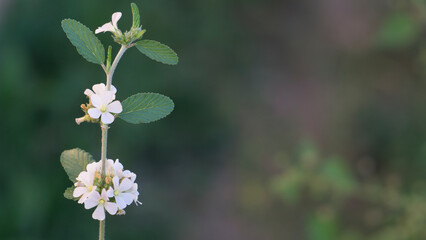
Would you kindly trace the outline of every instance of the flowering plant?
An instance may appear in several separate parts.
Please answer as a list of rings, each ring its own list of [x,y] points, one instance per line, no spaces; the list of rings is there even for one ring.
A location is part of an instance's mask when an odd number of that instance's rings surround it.
[[[125,52],[134,46],[142,53],[153,60],[166,64],[173,65],[177,64],[178,58],[175,52],[167,46],[156,41],[150,40],[140,40],[146,31],[140,24],[139,8],[132,2],[133,23],[130,30],[124,32],[119,29],[117,24],[123,13],[118,12],[114,13],[111,21],[96,29],[94,33],[87,27],[76,20],[66,19],[62,21],[62,27],[68,38],[76,48],[79,54],[88,61],[100,65],[106,75],[106,82],[93,85],[91,90],[87,88],[84,92],[89,102],[81,105],[84,116],[74,119],[78,125],[84,122],[96,123],[100,126],[102,135],[101,142],[101,156],[99,161],[95,162],[94,158],[87,152],[78,148],[64,151],[61,155],[60,162],[74,185],[65,190],[64,196],[69,199],[75,200],[80,204],[84,204],[85,209],[95,208],[92,215],[93,219],[100,220],[99,239],[103,240],[105,235],[105,224],[106,212],[112,215],[125,215],[124,209],[133,202],[137,205],[142,203],[137,199],[139,195],[136,174],[124,168],[119,160],[107,159],[107,144],[108,130],[117,117],[132,124],[147,123],[161,119],[173,111],[174,104],[171,99],[163,95],[155,93],[138,93],[122,101],[116,100],[117,88],[112,85],[113,75],[118,63]],[[121,46],[112,62],[112,47],[109,46],[106,59],[104,46],[94,34],[111,32],[113,40]]]

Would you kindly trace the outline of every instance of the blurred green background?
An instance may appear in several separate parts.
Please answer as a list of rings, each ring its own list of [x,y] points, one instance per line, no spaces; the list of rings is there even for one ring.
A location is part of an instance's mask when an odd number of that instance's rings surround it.
[[[133,125],[117,120],[110,131],[108,158],[119,158],[126,168],[137,173],[143,207],[128,206],[126,216],[107,217],[107,239],[266,240],[347,240],[370,239],[403,240],[426,239],[426,187],[425,183],[426,157],[426,56],[426,0],[420,0],[261,0],[208,0],[202,1],[138,0],[146,39],[158,40],[173,48],[181,58],[178,66],[168,66],[151,61],[133,48],[125,54],[116,71],[114,85],[119,89],[117,98],[122,100],[136,92],[157,92],[171,97],[177,106],[170,116],[152,124]],[[131,24],[130,1],[94,0],[89,1],[17,0],[0,0],[0,163],[0,239],[97,239],[98,222],[91,218],[92,212],[62,196],[64,189],[71,185],[59,162],[60,153],[64,150],[79,147],[100,158],[100,128],[92,124],[76,125],[73,119],[82,115],[79,105],[86,101],[83,91],[94,84],[105,81],[102,68],[84,60],[70,43],[59,25],[64,17],[79,20],[93,30],[107,22],[115,11],[124,12],[118,26],[127,30]],[[114,53],[119,49],[108,34],[100,34],[103,45],[112,44]]]

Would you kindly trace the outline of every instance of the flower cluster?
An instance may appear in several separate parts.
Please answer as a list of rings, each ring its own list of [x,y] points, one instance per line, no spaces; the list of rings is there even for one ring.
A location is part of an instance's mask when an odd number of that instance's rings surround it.
[[[83,204],[86,209],[96,208],[92,215],[93,219],[101,220],[105,220],[105,209],[110,215],[121,214],[125,214],[124,209],[134,201],[136,205],[142,203],[138,201],[139,192],[138,191],[138,184],[135,183],[136,175],[128,170],[123,170],[123,166],[118,159],[115,162],[109,158],[105,163],[106,165],[105,174],[103,177],[101,172],[102,168],[102,163],[101,161],[88,164],[85,171],[81,172],[76,179],[78,181],[74,184],[76,188],[73,193],[73,197],[79,198],[78,203]]]
[[[92,87],[93,91],[89,89],[84,90],[84,94],[90,99],[90,103],[87,105],[82,104],[82,109],[86,114],[84,117],[76,119],[77,124],[86,121],[98,121],[98,118],[104,124],[110,124],[114,121],[115,117],[113,114],[118,114],[122,112],[122,106],[119,100],[115,100],[115,95],[117,91],[115,87],[111,85],[110,90],[107,90],[105,84],[101,83],[100,84],[96,84]]]

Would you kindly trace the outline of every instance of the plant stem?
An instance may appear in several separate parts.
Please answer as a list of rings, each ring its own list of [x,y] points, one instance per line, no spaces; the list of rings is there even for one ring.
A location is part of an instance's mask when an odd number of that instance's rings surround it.
[[[102,166],[101,171],[102,178],[104,179],[106,175],[106,164],[107,146],[107,142],[108,126],[103,124],[102,123],[101,130],[102,128],[101,151],[101,162]],[[105,220],[99,222],[99,240],[104,240],[105,238]]]
[[[102,167],[101,172],[102,178],[105,178],[106,174],[106,169],[107,151],[108,129],[108,125],[102,123],[101,128],[102,132],[101,145],[101,161]],[[111,87],[113,75],[118,63],[123,55],[127,48],[126,46],[122,45],[113,62],[108,72],[106,72],[107,77],[106,90],[109,91]],[[100,220],[99,231],[99,240],[104,240],[105,238],[105,220],[101,221]],[[103,69],[106,70],[105,66],[102,64]]]
[[[107,145],[108,129],[108,125],[103,124],[101,125],[102,133],[102,145],[101,154],[102,172],[102,176],[105,177],[106,173],[106,169],[107,149]],[[113,75],[118,64],[118,63],[123,55],[127,48],[126,46],[122,45],[113,62],[109,70],[106,74],[107,75],[106,90],[109,91],[111,87]]]
[[[101,128],[102,132],[101,144],[101,162],[102,166],[101,171],[102,177],[105,177],[106,173],[106,166],[107,152],[107,148],[108,130],[108,125],[102,124]]]
[[[105,238],[105,220],[98,222],[100,223],[99,226],[99,240],[104,240]]]
[[[106,89],[109,90],[111,90],[110,89],[112,82],[113,75],[118,63],[126,50],[127,50],[127,47],[123,45],[122,45],[113,62],[108,73],[107,74],[107,80]]]

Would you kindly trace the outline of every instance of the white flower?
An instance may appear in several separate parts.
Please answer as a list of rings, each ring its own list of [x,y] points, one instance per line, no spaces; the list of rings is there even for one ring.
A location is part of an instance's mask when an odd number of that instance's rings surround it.
[[[86,170],[87,168],[87,172],[85,171],[81,172],[77,178],[75,179],[78,181],[75,185],[76,187],[73,192],[73,196],[77,198],[78,197],[80,197],[78,203],[83,203],[94,190],[98,187],[94,186],[94,180],[95,174],[98,169],[99,168],[98,163],[92,163],[87,165]]]
[[[104,189],[103,188],[101,194],[98,193],[100,192],[94,191],[92,192],[89,197],[84,203],[84,205],[86,209],[90,209],[96,206],[98,207],[95,210],[92,215],[93,218],[101,221],[105,219],[105,210],[112,215],[116,214],[116,213],[118,209],[117,204],[112,202],[109,202],[109,198],[112,194],[111,189],[108,191],[109,193]]]
[[[125,178],[120,182],[119,176],[115,176],[113,179],[113,184],[114,188],[113,192],[115,199],[116,202],[119,209],[124,209],[128,204],[129,206],[134,199],[134,194],[127,192],[131,190],[133,186],[133,182],[127,178]]]
[[[94,119],[101,117],[101,122],[105,124],[111,124],[114,120],[114,116],[110,113],[115,113],[117,114],[122,112],[122,105],[118,100],[114,101],[115,97],[116,89],[111,87],[112,91],[107,91],[105,85],[101,84],[97,84],[93,86],[94,93],[87,89],[86,88],[85,94],[89,96],[90,94],[90,99],[92,104],[95,108],[90,108],[88,111],[89,116]]]
[[[92,86],[93,91],[89,89],[86,89],[84,92],[84,94],[90,98],[92,95],[96,94],[100,95],[106,91],[106,87],[104,83],[99,83],[101,84],[96,84]],[[114,94],[114,98],[115,100],[115,95],[117,91],[117,89],[112,85],[111,84],[109,92],[110,91]]]
[[[115,12],[112,16],[112,21],[107,23],[100,27],[96,29],[95,34],[97,34],[103,32],[109,31],[113,33],[119,33],[119,30],[117,24],[118,20],[121,18],[122,14],[121,12]]]
[[[75,188],[73,193],[73,197],[80,197],[78,203],[83,203],[88,197],[92,191],[96,190],[96,186],[93,185],[94,178],[94,174],[91,174],[85,171],[84,171],[79,174],[78,178],[77,178],[79,182],[76,183],[76,188]]]

